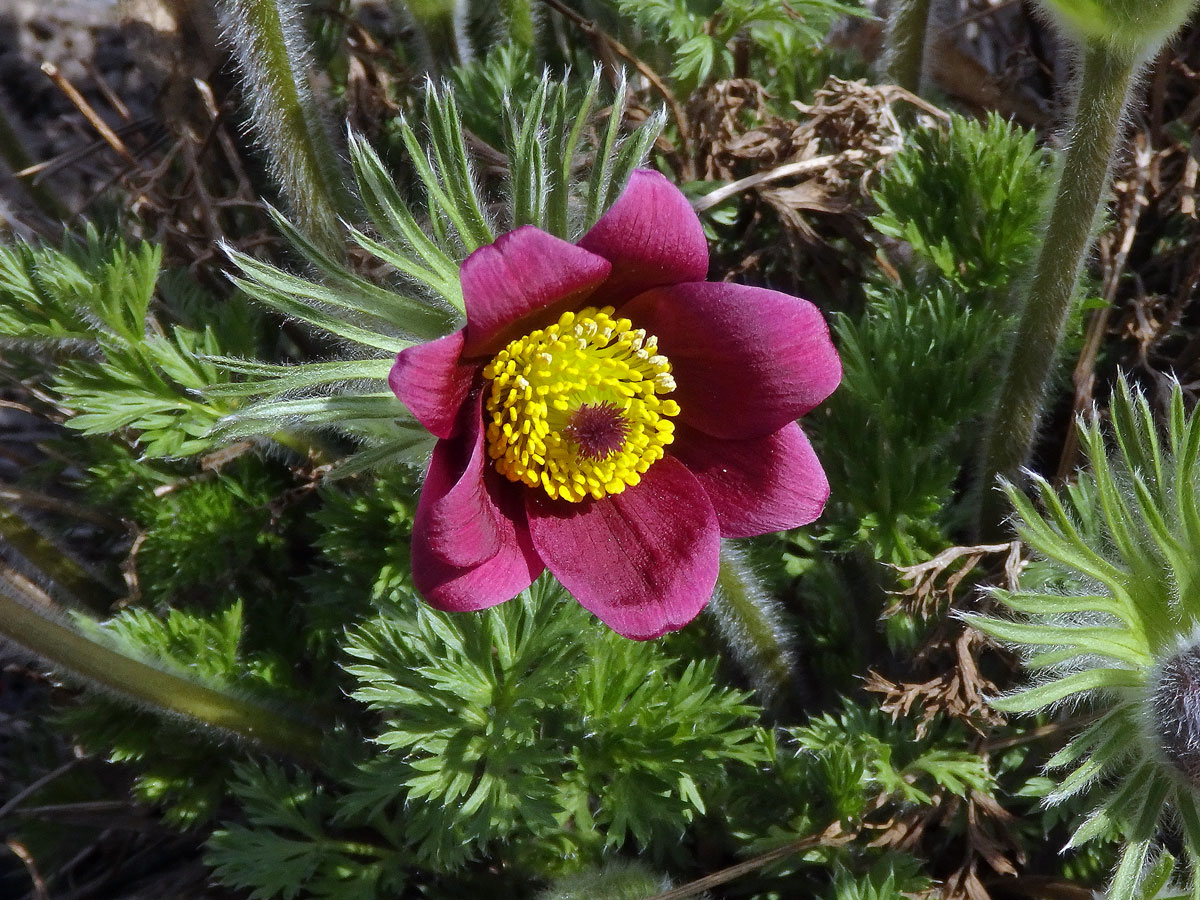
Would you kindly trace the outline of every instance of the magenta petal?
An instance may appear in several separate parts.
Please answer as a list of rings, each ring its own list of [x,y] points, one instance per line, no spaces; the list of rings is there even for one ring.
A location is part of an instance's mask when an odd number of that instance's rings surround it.
[[[622,636],[643,641],[683,627],[695,617],[711,597],[719,566],[720,533],[714,508],[697,480],[677,461],[668,457],[653,464],[637,486],[601,500],[576,503],[552,500],[539,490],[526,494],[530,532],[539,555],[565,588],[585,607]]]
[[[707,244],[701,224],[684,195],[660,173],[649,170],[634,170],[626,188],[613,205],[579,242],[579,246],[612,262],[612,274],[602,292],[605,304],[618,305],[627,299],[652,287],[705,280],[709,261]]]
[[[677,426],[671,453],[688,468],[704,488],[715,510],[723,538],[743,538],[789,529],[813,522],[820,514],[830,493],[828,481],[808,439],[796,423],[789,423],[783,429],[767,436],[741,440],[715,438],[681,424]]]
[[[658,337],[659,351],[669,359],[677,388],[671,396],[681,405],[679,420],[714,436],[737,439],[764,436],[778,430],[816,406],[836,388],[841,378],[841,364],[822,313],[808,301],[767,289],[724,283],[694,283],[656,289],[634,298],[620,311],[637,326]]]
[[[462,363],[461,354],[465,334],[460,330],[437,340],[407,348],[399,353],[389,375],[389,386],[423,426],[438,438],[448,438],[453,435],[459,411],[468,395],[476,365]]]
[[[506,601],[528,586],[544,567],[533,549],[524,511],[513,485],[500,478],[486,462],[480,412],[473,400],[468,423],[459,437],[436,443],[414,518],[412,546],[412,570],[415,587],[430,604],[439,609],[457,611],[481,609]]]
[[[460,275],[467,319],[465,353],[472,356],[493,353],[528,329],[520,327],[523,320],[535,313],[545,311],[549,314],[577,306],[608,277],[611,266],[605,259],[531,226],[524,226],[501,236],[492,244],[477,249],[461,264]]]

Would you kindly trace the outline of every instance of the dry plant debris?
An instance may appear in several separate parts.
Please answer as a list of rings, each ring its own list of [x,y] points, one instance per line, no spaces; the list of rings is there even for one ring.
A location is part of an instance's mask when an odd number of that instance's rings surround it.
[[[894,594],[894,600],[882,615],[906,614],[937,623],[907,664],[913,674],[895,682],[873,669],[868,672],[863,689],[881,696],[880,708],[897,718],[919,714],[917,736],[924,736],[935,720],[942,716],[961,723],[977,734],[976,745],[981,756],[986,756],[985,737],[991,728],[1005,724],[1005,719],[989,708],[984,697],[996,693],[999,687],[980,670],[980,654],[991,644],[986,638],[954,616],[957,589],[987,558],[1003,562],[991,567],[1009,588],[1015,587],[1024,563],[1019,542],[950,547],[926,562],[897,569],[907,586]],[[879,846],[921,851],[934,860],[958,859],[944,874],[938,893],[945,900],[988,900],[992,897],[981,873],[981,863],[997,876],[1015,876],[1026,859],[1022,843],[1012,831],[1018,819],[989,795],[972,790],[965,799],[948,795],[931,807],[900,811],[875,840]],[[962,840],[945,845],[947,827],[961,816]]]

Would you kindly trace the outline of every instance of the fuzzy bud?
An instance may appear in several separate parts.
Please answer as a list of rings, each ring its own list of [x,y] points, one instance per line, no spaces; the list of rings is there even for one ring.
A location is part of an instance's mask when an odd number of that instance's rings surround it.
[[[612,860],[600,868],[594,868],[557,879],[545,890],[538,895],[538,900],[638,900],[658,894],[671,887],[669,879],[636,861]]]
[[[1151,724],[1153,735],[1166,760],[1191,784],[1200,787],[1200,641],[1193,640],[1181,645],[1175,654],[1160,661],[1155,667],[1150,678]]]
[[[1083,43],[1102,44],[1124,56],[1140,60],[1152,55],[1187,22],[1196,4],[1196,0],[1037,0],[1037,5],[1067,32]]]

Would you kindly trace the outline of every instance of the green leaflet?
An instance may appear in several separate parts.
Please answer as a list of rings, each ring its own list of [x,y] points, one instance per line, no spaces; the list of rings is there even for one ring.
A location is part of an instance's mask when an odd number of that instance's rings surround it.
[[[1060,646],[1069,647],[1104,656],[1132,666],[1146,667],[1153,663],[1153,658],[1144,645],[1136,641],[1125,628],[1091,627],[1012,622],[973,615],[964,616],[966,621],[998,640],[1028,647],[1043,646]]]
[[[1029,712],[1047,707],[1073,696],[1098,690],[1142,687],[1145,680],[1144,675],[1127,669],[1102,668],[1083,671],[1053,681],[1044,685],[1024,690],[992,701],[992,706],[1002,712],[1016,713]]]
[[[272,397],[288,392],[306,389],[337,382],[369,380],[385,382],[393,363],[393,358],[338,361],[323,363],[311,363],[288,365],[265,363],[228,357],[212,357],[209,361],[231,373],[248,376],[256,380],[215,384],[205,389],[206,395],[217,397],[265,396],[262,382],[268,380]]]

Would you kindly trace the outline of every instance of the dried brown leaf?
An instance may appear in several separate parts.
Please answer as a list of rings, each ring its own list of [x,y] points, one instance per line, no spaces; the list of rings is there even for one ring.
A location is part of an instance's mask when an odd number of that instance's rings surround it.
[[[880,708],[895,718],[906,717],[919,711],[921,716],[917,726],[917,736],[922,738],[939,713],[962,722],[981,735],[989,726],[1002,725],[1005,720],[987,705],[983,696],[996,691],[996,685],[980,673],[975,656],[984,645],[984,640],[977,632],[959,625],[951,644],[953,655],[950,666],[924,682],[892,682],[873,669],[869,672],[864,685],[867,691],[881,695]],[[938,658],[943,659],[950,654],[942,652]],[[945,645],[939,645],[938,650],[950,649]]]
[[[895,567],[903,581],[908,582],[908,587],[893,594],[896,599],[882,614],[886,617],[903,612],[927,619],[952,606],[956,590],[966,576],[988,555],[1007,553],[1004,571],[1009,588],[1014,588],[1023,564],[1020,554],[1020,543],[1014,541],[1009,543],[957,546],[948,548],[929,560],[915,565]]]

